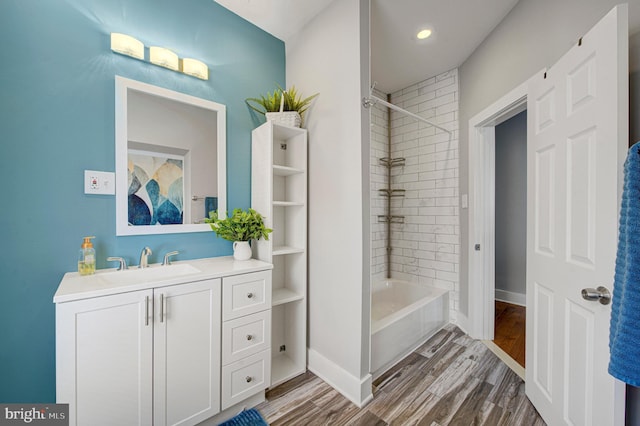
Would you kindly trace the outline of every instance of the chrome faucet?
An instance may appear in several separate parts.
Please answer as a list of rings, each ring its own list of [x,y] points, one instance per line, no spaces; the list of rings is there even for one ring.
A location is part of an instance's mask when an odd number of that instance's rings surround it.
[[[140,259],[138,268],[147,268],[148,266],[148,256],[152,254],[152,250],[148,247],[144,247],[146,248],[143,248],[140,257]]]
[[[166,266],[171,265],[171,257],[179,254],[179,252],[177,251],[171,251],[173,252],[166,253],[163,260],[162,265],[162,266]]]
[[[119,262],[119,265],[117,269],[119,271],[123,271],[127,269],[127,265],[126,260],[122,257],[107,257],[107,259],[106,260],[110,262],[113,261]]]

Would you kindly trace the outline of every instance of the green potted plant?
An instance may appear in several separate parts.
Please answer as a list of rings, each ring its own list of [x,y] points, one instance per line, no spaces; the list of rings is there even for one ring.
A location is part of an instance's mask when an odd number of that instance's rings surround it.
[[[318,96],[318,93],[308,97],[304,98],[302,96],[293,85],[286,91],[278,85],[277,89],[272,93],[267,92],[266,96],[261,94],[259,98],[247,98],[246,102],[250,108],[259,113],[265,115],[267,120],[273,120],[279,123],[293,127],[300,127],[304,113],[309,107],[313,99]]]
[[[252,254],[249,241],[264,238],[266,241],[273,230],[265,227],[262,215],[253,209],[249,208],[246,212],[236,207],[228,218],[221,219],[216,211],[209,212],[209,218],[205,218],[205,222],[210,224],[212,230],[221,238],[233,242],[234,256],[235,260],[247,260],[251,258]]]

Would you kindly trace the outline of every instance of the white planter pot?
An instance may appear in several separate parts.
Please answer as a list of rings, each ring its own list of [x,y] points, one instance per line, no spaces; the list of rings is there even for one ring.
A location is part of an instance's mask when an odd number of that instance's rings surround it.
[[[233,245],[234,254],[233,255],[235,260],[243,261],[251,259],[252,255],[252,251],[248,241],[235,241]]]

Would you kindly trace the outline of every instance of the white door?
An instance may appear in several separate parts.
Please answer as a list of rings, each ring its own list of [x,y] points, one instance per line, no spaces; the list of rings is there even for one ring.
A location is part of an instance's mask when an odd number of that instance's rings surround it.
[[[152,358],[153,326],[150,316],[152,290],[139,291],[56,304],[56,369],[57,403],[69,403],[69,425],[152,425]]]
[[[154,289],[154,426],[172,425],[191,425],[196,424],[218,413],[220,409],[220,381],[221,279],[203,281]]]
[[[619,421],[614,403],[615,381],[607,372],[610,306],[581,298],[582,288],[612,287],[617,241],[618,212],[622,165],[628,146],[628,35],[627,8],[624,4],[613,9],[545,74],[531,79],[528,98],[528,151],[527,290],[526,393],[549,425],[582,425],[607,426]]]

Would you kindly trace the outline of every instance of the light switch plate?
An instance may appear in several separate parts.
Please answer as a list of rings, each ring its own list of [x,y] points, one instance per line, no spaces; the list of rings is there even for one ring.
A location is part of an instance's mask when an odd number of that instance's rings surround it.
[[[85,194],[111,195],[115,195],[115,173],[111,172],[96,171],[90,170],[84,170],[84,190]]]

